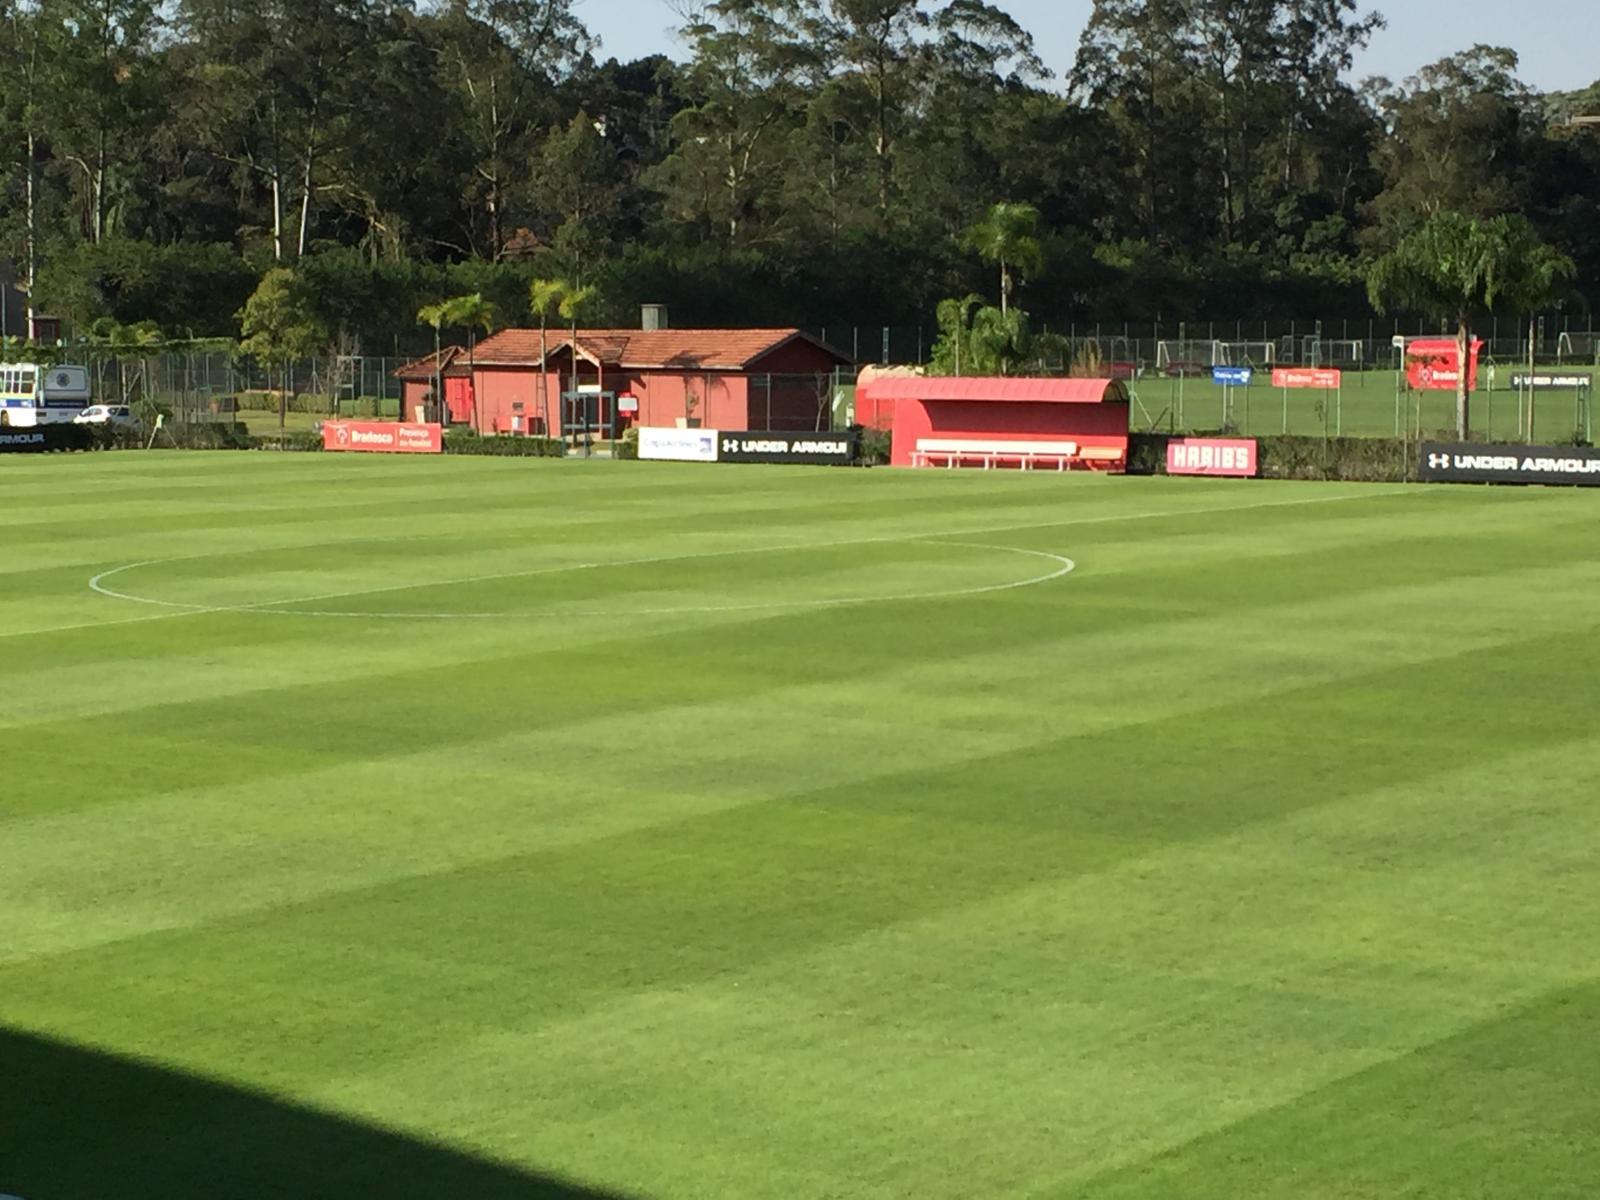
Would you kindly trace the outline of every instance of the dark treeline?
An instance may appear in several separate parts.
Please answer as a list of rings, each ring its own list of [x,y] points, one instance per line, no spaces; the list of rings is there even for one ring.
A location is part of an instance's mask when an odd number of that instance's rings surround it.
[[[241,308],[269,269],[291,268],[294,294],[317,311],[317,326],[374,352],[418,343],[417,306],[457,293],[483,292],[503,323],[528,321],[528,280],[558,276],[595,287],[594,320],[631,321],[639,301],[669,302],[678,323],[930,324],[938,299],[996,287],[964,233],[998,200],[1032,205],[1040,212],[1042,256],[1017,293],[1038,320],[1255,319],[1364,313],[1363,266],[1435,211],[1522,212],[1578,265],[1577,307],[1600,278],[1600,130],[1567,123],[1571,115],[1600,112],[1600,91],[1540,96],[1519,80],[1513,51],[1476,45],[1401,81],[1348,82],[1351,59],[1381,24],[1352,0],[1097,0],[1071,77],[1051,79],[1025,30],[985,0],[711,0],[684,7],[685,60],[601,61],[570,0],[0,0],[0,253],[32,287],[33,305],[75,323],[152,321],[169,335],[236,336]]]

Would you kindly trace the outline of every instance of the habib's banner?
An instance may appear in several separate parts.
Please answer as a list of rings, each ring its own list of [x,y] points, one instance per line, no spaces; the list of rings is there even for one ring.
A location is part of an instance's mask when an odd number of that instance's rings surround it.
[[[1176,438],[1167,443],[1167,474],[1172,475],[1195,475],[1251,478],[1257,474],[1258,448],[1256,440],[1227,439]]]
[[[402,453],[442,453],[442,425],[430,423],[329,421],[323,424],[324,449],[330,451],[356,451]]]
[[[718,441],[718,461],[733,463],[779,463],[825,465],[848,465],[856,460],[860,451],[859,435],[843,432],[722,431]]]
[[[1327,368],[1275,368],[1272,373],[1272,387],[1287,389],[1314,389],[1333,390],[1341,387],[1342,373],[1339,369]]]
[[[1532,446],[1425,442],[1421,445],[1418,478],[1424,482],[1484,483],[1600,486],[1600,449],[1569,446]]]

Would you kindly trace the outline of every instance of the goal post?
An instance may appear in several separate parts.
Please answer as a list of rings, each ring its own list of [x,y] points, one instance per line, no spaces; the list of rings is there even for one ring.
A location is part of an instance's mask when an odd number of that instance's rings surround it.
[[[1187,339],[1183,340],[1164,340],[1156,342],[1156,370],[1170,373],[1229,364],[1219,357],[1221,342],[1213,339]]]
[[[1241,341],[1239,342],[1218,342],[1217,347],[1217,359],[1214,365],[1228,366],[1270,367],[1277,363],[1276,344],[1271,341]]]

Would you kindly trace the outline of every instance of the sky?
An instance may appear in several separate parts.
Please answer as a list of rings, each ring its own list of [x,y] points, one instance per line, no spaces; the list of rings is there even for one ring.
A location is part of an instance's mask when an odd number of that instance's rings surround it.
[[[1600,79],[1600,56],[1596,55],[1594,0],[1401,0],[1373,0],[1364,7],[1381,10],[1390,22],[1356,63],[1355,78],[1381,74],[1399,81],[1420,67],[1476,42],[1509,46],[1522,56],[1521,78],[1530,85],[1544,91],[1579,89]],[[680,23],[671,0],[578,0],[577,9],[588,28],[602,39],[601,58],[613,56],[625,60],[659,52],[682,58],[685,49],[672,33]],[[1058,78],[1070,71],[1080,35],[1092,6],[1091,0],[993,0],[1033,34],[1041,57]]]

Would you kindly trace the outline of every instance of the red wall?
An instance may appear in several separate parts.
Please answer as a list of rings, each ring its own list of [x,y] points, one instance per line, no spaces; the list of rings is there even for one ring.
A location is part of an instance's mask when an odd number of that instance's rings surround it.
[[[753,375],[766,373],[795,374],[832,374],[838,364],[833,355],[808,341],[799,338],[754,361],[749,368],[749,373]]]
[[[903,398],[896,403],[892,440],[891,465],[908,467],[918,439],[926,437],[1055,441],[1074,441],[1081,447],[1110,445],[1126,452],[1129,426],[1129,406],[1125,403],[1082,404],[987,401],[927,401]]]
[[[432,389],[431,381],[402,380],[402,420],[411,421],[415,419],[417,408],[425,404],[428,396]]]
[[[604,391],[632,394],[639,399],[639,413],[631,420],[624,415],[619,426],[625,429],[629,424],[671,426],[685,416],[685,391],[691,387],[700,400],[692,415],[706,428],[749,429],[747,408],[748,382],[743,375],[692,372],[607,370],[598,379],[591,365],[580,373],[580,385],[600,384]],[[548,417],[552,428],[558,428],[562,419],[560,394],[572,384],[568,373],[553,371],[544,376],[532,367],[479,367],[475,368],[485,430],[489,432],[510,432],[515,403],[522,402],[524,416],[536,418],[531,428],[537,433],[547,415],[545,382],[548,382]],[[602,412],[602,421],[610,421],[609,407]]]

